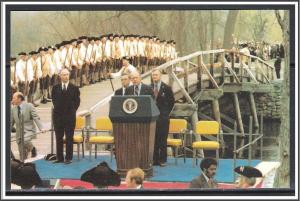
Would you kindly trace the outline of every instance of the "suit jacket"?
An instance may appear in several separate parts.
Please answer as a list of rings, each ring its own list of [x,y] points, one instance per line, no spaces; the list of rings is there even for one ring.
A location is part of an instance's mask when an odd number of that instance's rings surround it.
[[[54,126],[59,126],[64,125],[64,124],[68,126],[75,127],[76,113],[77,110],[80,104],[80,92],[78,87],[70,83],[68,85],[66,93],[66,103],[68,104],[64,104],[63,99],[63,92],[61,83],[60,83],[56,85],[55,85],[52,90],[52,100],[54,108],[53,113],[54,122]]]
[[[23,102],[21,107],[22,107],[21,111],[23,115],[24,125],[24,140],[27,141],[31,140],[31,139],[36,137],[36,135],[32,135],[36,133],[36,130],[35,123],[40,130],[43,128],[43,127],[39,117],[34,106],[30,103]],[[19,107],[15,106],[11,109],[11,128],[15,123],[16,125],[16,135],[17,143],[20,143],[21,138],[21,126],[20,121],[21,123],[21,117],[19,120],[18,113],[18,108]]]
[[[158,108],[160,111],[160,118],[169,118],[169,115],[172,110],[175,101],[173,92],[170,86],[169,86],[163,82],[161,82],[161,84],[156,100],[156,104]],[[152,89],[154,92],[154,84],[151,84]]]
[[[201,175],[193,179],[190,184],[189,188],[217,188],[217,183],[214,179],[212,183],[214,185],[211,187],[208,186],[208,183],[205,178],[203,174],[203,172]]]
[[[142,83],[140,91],[140,94],[138,95],[151,95],[153,98],[153,91],[151,87],[152,86],[147,85]],[[129,86],[127,89],[126,87],[125,95],[134,95],[134,85]]]
[[[123,96],[123,87],[120,88],[116,90],[114,95],[115,95]],[[125,91],[126,93],[126,90]],[[125,95],[125,94],[124,93],[124,95]]]

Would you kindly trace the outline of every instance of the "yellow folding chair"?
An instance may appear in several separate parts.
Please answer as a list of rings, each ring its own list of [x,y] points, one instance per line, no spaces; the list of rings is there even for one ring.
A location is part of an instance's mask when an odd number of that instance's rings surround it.
[[[91,144],[90,153],[90,157],[91,159],[92,145],[95,145],[95,158],[97,158],[97,145],[100,144],[107,144],[111,145],[110,154],[111,152],[111,160],[112,162],[113,153],[114,137],[112,136],[106,135],[109,134],[111,135],[112,133],[113,128],[111,120],[110,121],[109,117],[100,117],[96,119],[96,126],[94,130],[94,131],[96,134],[97,135],[89,136],[88,143]],[[107,134],[105,135],[98,135],[98,133],[105,133]]]
[[[192,143],[193,155],[193,167],[196,159],[196,165],[197,163],[198,156],[197,154],[197,150],[201,149],[206,150],[216,150],[216,157],[218,160],[219,156],[219,150],[220,146],[219,139],[219,135],[220,127],[218,122],[216,121],[198,121],[196,124],[196,131],[195,135],[200,135],[205,137],[205,135],[216,135],[217,137],[217,141],[196,141]]]
[[[170,119],[169,130],[168,136],[169,135],[171,135],[173,138],[168,138],[167,141],[167,146],[174,147],[175,149],[175,157],[174,155],[175,161],[175,165],[177,165],[177,158],[179,157],[178,152],[179,148],[183,148],[184,154],[184,163],[185,161],[185,151],[184,147],[185,141],[185,133],[187,129],[187,121],[184,119]],[[174,135],[177,134],[179,135],[179,139],[175,139],[174,140]]]
[[[76,144],[77,146],[77,151],[78,161],[80,157],[80,143],[82,146],[82,156],[84,159],[84,136],[85,122],[85,118],[80,116],[77,116],[76,119],[76,121],[74,133],[75,133],[73,137],[73,144]],[[81,132],[81,134],[76,134],[77,132]],[[65,142],[65,137],[64,139],[64,144]]]

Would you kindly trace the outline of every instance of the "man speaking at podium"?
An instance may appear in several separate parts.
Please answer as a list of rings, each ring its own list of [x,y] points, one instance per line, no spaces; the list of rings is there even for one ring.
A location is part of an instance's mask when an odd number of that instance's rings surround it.
[[[151,87],[147,85],[142,83],[141,80],[141,74],[137,71],[135,71],[131,73],[132,85],[127,88],[125,92],[125,95],[134,95],[138,96],[143,95],[151,95],[153,98],[153,91]]]

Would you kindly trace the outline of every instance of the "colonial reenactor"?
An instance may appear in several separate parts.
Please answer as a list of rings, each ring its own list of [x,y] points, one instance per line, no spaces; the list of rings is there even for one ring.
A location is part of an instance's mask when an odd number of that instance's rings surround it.
[[[130,35],[130,39],[129,50],[129,56],[131,60],[131,63],[135,66],[136,66],[135,61],[135,57],[137,54],[137,43],[135,39],[135,35]]]
[[[109,34],[105,44],[105,49],[104,54],[106,58],[106,65],[107,63],[106,67],[109,72],[113,72],[116,70],[114,69],[113,69],[112,52],[113,38],[113,34]]]
[[[172,40],[171,47],[171,58],[172,60],[177,58],[177,54],[175,46],[176,44],[176,42]]]
[[[47,90],[48,90],[48,98],[51,99],[51,95],[52,87],[53,87],[55,82],[54,77],[55,69],[56,71],[54,56],[54,52],[56,49],[52,46],[48,46],[49,63],[49,86]]]
[[[117,33],[114,37],[112,52],[112,56],[114,60],[114,69],[119,70],[120,70],[122,66],[122,62],[121,60],[124,56],[124,48],[123,43],[120,39],[118,34]]]
[[[150,63],[149,65],[150,57],[151,52],[150,54],[151,49],[150,44],[150,38],[151,37],[147,36],[145,38],[145,60],[146,58],[145,64],[146,66],[145,70],[148,71]]]
[[[125,73],[126,74],[130,74],[135,71],[137,71],[136,67],[134,67],[134,66],[130,64],[130,58],[128,57],[123,57],[122,59],[122,63],[123,65],[121,69],[116,73],[112,73],[110,74],[111,78],[115,78],[119,77],[123,74]]]
[[[78,75],[80,75],[80,83],[79,87],[82,87],[86,82],[86,76],[85,72],[87,67],[86,66],[86,62],[85,62],[87,55],[87,44],[88,46],[87,38],[86,36],[82,36],[78,38],[80,39],[78,40],[82,40],[82,44],[81,42],[80,46],[78,60],[79,69],[82,69],[78,71]]]
[[[172,48],[171,45],[172,41],[167,41],[166,55],[167,61],[170,61],[171,59]]]
[[[238,173],[240,176],[237,183],[237,188],[252,188],[256,183],[256,178],[263,177],[262,172],[256,168],[249,166],[239,166],[234,169],[234,172]]]
[[[102,50],[102,58],[100,71],[100,75],[102,80],[106,80],[107,78],[107,74],[109,62],[107,59],[106,55],[105,51],[106,53],[106,45],[107,37],[106,35],[102,35],[101,37],[100,35],[101,45],[100,43]]]
[[[92,57],[92,64],[94,67],[93,76],[92,78],[93,82],[98,82],[99,80],[99,71],[101,63],[101,57],[99,58],[100,54],[99,56],[99,51],[100,37],[94,37],[94,51]],[[97,65],[98,63],[98,67]]]
[[[130,35],[126,35],[124,38],[124,46],[125,56],[131,56],[129,55],[130,43]]]
[[[100,82],[101,82],[103,76],[101,75],[102,71],[102,54],[103,56],[102,48],[102,44],[101,40],[102,38],[100,37],[96,39],[95,43],[96,47],[95,54],[95,62],[96,66],[95,73],[96,71],[95,76],[95,81]]]
[[[45,48],[40,52],[41,56],[41,61],[42,79],[42,83],[41,81],[42,89],[42,98],[41,103],[46,104],[44,103],[51,102],[51,101],[48,96],[48,92],[50,79],[50,68],[51,62],[50,55],[47,53],[48,49],[49,48]]]
[[[26,71],[27,65],[27,54],[24,52],[22,52],[17,55],[19,55],[19,59],[16,64],[16,75],[18,86],[18,90],[22,93],[24,94],[25,90],[25,86],[27,81],[27,69]]]
[[[138,61],[138,66],[142,72],[143,74],[145,71],[145,45],[144,36],[139,36],[139,40],[137,45],[138,47],[137,53]]]
[[[86,52],[85,48],[83,48],[81,47],[85,45],[83,45],[81,40],[78,40],[77,43],[76,47],[77,51],[76,59],[77,64],[76,71],[77,69],[76,76],[75,85],[79,87],[82,87],[82,80],[81,82],[82,76],[82,68],[84,61],[85,52]]]
[[[27,75],[29,86],[29,90],[28,94],[27,99],[28,102],[33,104],[36,107],[39,105],[35,103],[33,99],[34,93],[36,92],[38,80],[37,71],[37,61],[36,63],[37,58],[37,54],[38,52],[33,51],[29,53],[32,56],[30,57],[32,58],[28,59],[27,66]]]
[[[61,52],[63,48],[63,45],[59,44],[54,45],[56,46],[56,50],[54,51],[53,58],[54,56],[55,70],[54,75],[52,76],[54,81],[53,84],[53,86],[57,84],[59,81],[59,77],[58,75],[62,68],[63,68],[63,63],[62,65],[63,60],[61,54],[62,56]]]
[[[88,64],[88,68],[89,68],[87,76],[87,86],[88,84],[92,84],[94,83],[92,79],[93,71],[94,73],[95,64],[93,62],[95,55],[95,49],[94,44],[95,42],[93,37],[89,37],[91,38],[88,38],[89,44],[87,48],[88,48],[87,51],[86,63]]]
[[[70,83],[74,84],[75,85],[76,85],[77,75],[78,63],[77,59],[78,57],[77,40],[78,39],[73,39],[69,42],[71,42],[71,57],[70,61],[71,65],[70,63],[71,68],[70,75]]]
[[[14,57],[10,58],[10,71],[11,85],[9,86],[11,86],[10,90],[11,88],[10,95],[10,100],[12,99],[12,95],[16,92],[17,92],[18,88],[16,74],[16,59],[17,58]]]
[[[88,52],[88,48],[89,42],[87,37],[85,36],[81,36],[83,37],[78,38],[82,40],[82,44],[81,46],[82,50],[80,50],[81,54],[84,49],[85,52],[83,54],[83,58],[82,75],[82,82],[81,86],[86,85],[88,85],[88,81],[89,65],[90,65],[87,52]]]

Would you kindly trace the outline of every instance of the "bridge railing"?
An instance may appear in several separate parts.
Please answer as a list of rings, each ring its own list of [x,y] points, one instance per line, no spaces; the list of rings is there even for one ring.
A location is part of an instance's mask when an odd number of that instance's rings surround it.
[[[155,68],[167,73],[168,77],[168,83],[170,86],[177,85],[177,89],[174,93],[184,97],[190,105],[197,105],[190,96],[191,90],[191,86],[195,86],[194,88],[200,91],[206,87],[218,89],[222,85],[227,82],[240,84],[244,82],[261,83],[270,83],[270,81],[274,79],[274,75],[275,71],[274,68],[258,57],[251,55],[247,55],[241,52],[223,49],[217,49],[219,50],[198,51],[194,53],[168,61],[165,63]],[[113,94],[112,93],[89,108],[78,113],[77,114],[86,118],[86,129],[89,134],[92,123],[92,114],[98,109],[103,106],[107,106]],[[192,116],[192,124],[194,130],[195,128],[195,124],[198,120],[197,110]],[[151,70],[142,75],[143,80],[148,79],[151,74]],[[239,58],[239,62],[236,62],[237,58]],[[195,77],[192,79],[192,75]]]

